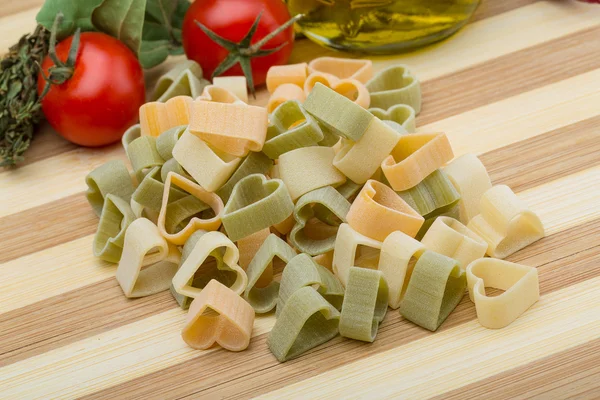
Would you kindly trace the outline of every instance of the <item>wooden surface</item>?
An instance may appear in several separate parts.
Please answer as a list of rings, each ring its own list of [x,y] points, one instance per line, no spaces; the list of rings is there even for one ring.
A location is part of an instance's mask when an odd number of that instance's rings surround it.
[[[258,317],[249,350],[235,354],[219,349],[198,352],[185,346],[179,334],[185,316],[168,292],[136,300],[126,300],[114,278],[115,266],[95,260],[90,249],[97,221],[83,196],[85,174],[105,161],[125,157],[119,145],[93,152],[67,144],[45,127],[34,142],[24,166],[0,174],[0,399],[56,398],[242,398],[383,397],[406,398],[600,398],[600,116],[600,7],[567,1],[486,0],[472,23],[450,40],[426,50],[393,58],[376,58],[377,68],[399,61],[409,64],[423,82],[424,106],[418,121],[420,131],[446,131],[457,155],[467,152],[479,153],[495,184],[508,184],[541,216],[549,236],[508,259],[539,268],[542,299],[507,329],[487,331],[478,324],[473,306],[466,296],[439,331],[432,334],[403,320],[396,311],[389,312],[373,345],[337,338],[293,361],[280,365],[266,348],[266,336],[274,322],[274,316]],[[0,52],[34,25],[33,18],[40,0],[0,0]],[[297,44],[293,60],[306,60],[329,52],[303,40]],[[264,104],[266,98],[263,92],[257,100]],[[151,81],[160,70],[148,74]]]

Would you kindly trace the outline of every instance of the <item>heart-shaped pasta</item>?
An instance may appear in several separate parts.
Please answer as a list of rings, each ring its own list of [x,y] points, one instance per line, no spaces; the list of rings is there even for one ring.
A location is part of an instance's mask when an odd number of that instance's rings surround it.
[[[183,125],[188,125],[190,121],[191,109],[193,102],[193,98],[188,96],[177,96],[170,99],[164,103],[160,102],[150,102],[141,106],[139,111],[140,115],[140,127],[142,136],[148,136],[157,137],[164,132],[172,128]]]
[[[324,73],[332,75],[340,79],[354,79],[364,84],[370,80],[373,76],[373,72],[372,61],[367,59],[355,59],[331,57],[320,57],[312,60],[308,65],[309,73]]]
[[[201,66],[193,60],[186,60],[181,62],[165,74],[161,76],[157,82],[152,95],[153,101],[164,102],[176,96],[188,96],[195,98],[200,95],[204,87],[210,84],[207,80],[203,79],[203,72]]]
[[[112,194],[108,194],[106,197],[96,232],[93,242],[93,252],[95,256],[109,262],[118,263],[121,257],[123,249],[125,233],[129,225],[135,220],[135,216],[128,202]]]
[[[410,71],[406,65],[396,64],[384,69],[380,71],[370,80],[365,84],[370,94],[371,100],[371,107],[380,108],[386,110],[398,104],[405,104],[411,106],[417,114],[420,112],[422,100],[420,84],[416,77]]]
[[[403,104],[397,104],[386,110],[379,108],[369,108],[369,111],[375,116],[384,121],[392,121],[402,126],[408,133],[412,133],[416,132],[416,124],[415,120],[416,116],[415,110],[411,106]]]
[[[304,90],[306,95],[310,94],[316,84],[319,83],[330,88],[339,94],[347,98],[363,108],[368,108],[370,104],[370,96],[366,87],[360,82],[354,79],[339,79],[333,75],[317,72],[309,75],[304,84]]]

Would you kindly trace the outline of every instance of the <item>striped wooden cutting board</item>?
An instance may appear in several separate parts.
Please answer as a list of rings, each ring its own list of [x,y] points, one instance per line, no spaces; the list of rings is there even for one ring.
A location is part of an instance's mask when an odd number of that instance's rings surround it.
[[[424,108],[417,121],[421,131],[446,131],[457,154],[479,153],[495,184],[507,184],[541,216],[549,236],[508,259],[539,268],[542,299],[513,324],[502,330],[486,330],[478,324],[473,305],[466,297],[438,332],[432,334],[403,320],[397,312],[389,312],[373,345],[337,338],[293,361],[280,365],[266,348],[265,339],[274,322],[273,316],[257,317],[250,349],[239,354],[220,350],[196,351],[187,347],[178,335],[185,317],[168,292],[136,300],[125,299],[114,277],[115,266],[94,259],[90,247],[97,220],[83,196],[85,174],[105,161],[125,156],[119,145],[94,151],[73,147],[44,127],[29,151],[26,164],[16,170],[0,172],[0,399],[56,398],[245,398],[249,397],[284,398],[340,397],[451,398],[483,397],[600,398],[600,118],[600,7],[568,1],[485,0],[473,22],[451,40],[426,50],[392,58],[376,58],[377,69],[399,61],[410,65],[423,82]],[[0,52],[34,26],[34,17],[41,0],[0,0]],[[306,41],[298,42],[293,61],[306,60],[330,53]],[[148,75],[151,81],[162,71],[156,69]],[[264,104],[267,96],[262,92],[256,102]]]

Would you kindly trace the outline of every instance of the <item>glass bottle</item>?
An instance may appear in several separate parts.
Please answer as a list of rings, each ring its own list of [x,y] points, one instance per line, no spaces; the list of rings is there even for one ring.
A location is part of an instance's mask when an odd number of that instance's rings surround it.
[[[300,29],[308,38],[324,46],[339,50],[375,54],[390,54],[426,45],[442,39],[454,33],[464,25],[476,10],[480,0],[285,0],[292,15],[303,14],[304,16],[298,23]]]

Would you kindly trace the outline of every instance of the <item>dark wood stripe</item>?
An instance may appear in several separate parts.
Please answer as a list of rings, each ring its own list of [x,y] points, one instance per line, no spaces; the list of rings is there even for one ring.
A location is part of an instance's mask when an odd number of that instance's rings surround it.
[[[148,317],[178,306],[169,291],[138,299],[128,299],[124,297],[121,288],[114,278],[106,280],[5,313],[0,315],[0,367],[22,360],[83,339]]]
[[[437,121],[495,102],[600,68],[600,59],[594,55],[600,53],[600,26],[582,31],[496,58],[460,71],[431,80],[422,83],[423,105],[422,111],[417,120],[417,126],[421,126]],[[560,57],[563,62],[557,61],[557,53]]]
[[[0,263],[42,250],[92,234],[97,230],[98,218],[89,205],[83,193],[69,196],[19,213],[0,218]]]
[[[442,400],[481,398],[488,400],[513,398],[544,399],[600,399],[600,344],[600,338],[540,359],[503,372],[441,395],[435,399]]]
[[[222,397],[229,398],[246,398],[269,392],[319,374],[332,369],[426,337],[433,334],[402,319],[397,311],[390,311],[380,328],[377,339],[373,344],[367,344],[339,337],[305,354],[298,359],[282,364],[278,363],[266,347],[266,334],[253,338],[250,349],[241,353],[231,353],[220,349],[214,352],[90,395],[89,398],[100,399],[143,397],[160,398],[179,398],[183,397],[202,398]],[[596,261],[600,255],[600,245],[584,238],[600,235],[600,219],[543,239],[508,259],[539,267],[541,292],[545,294],[586,280],[600,275],[600,264]],[[442,331],[476,319],[474,307],[467,295],[443,325]],[[560,246],[568,240],[574,247]]]

